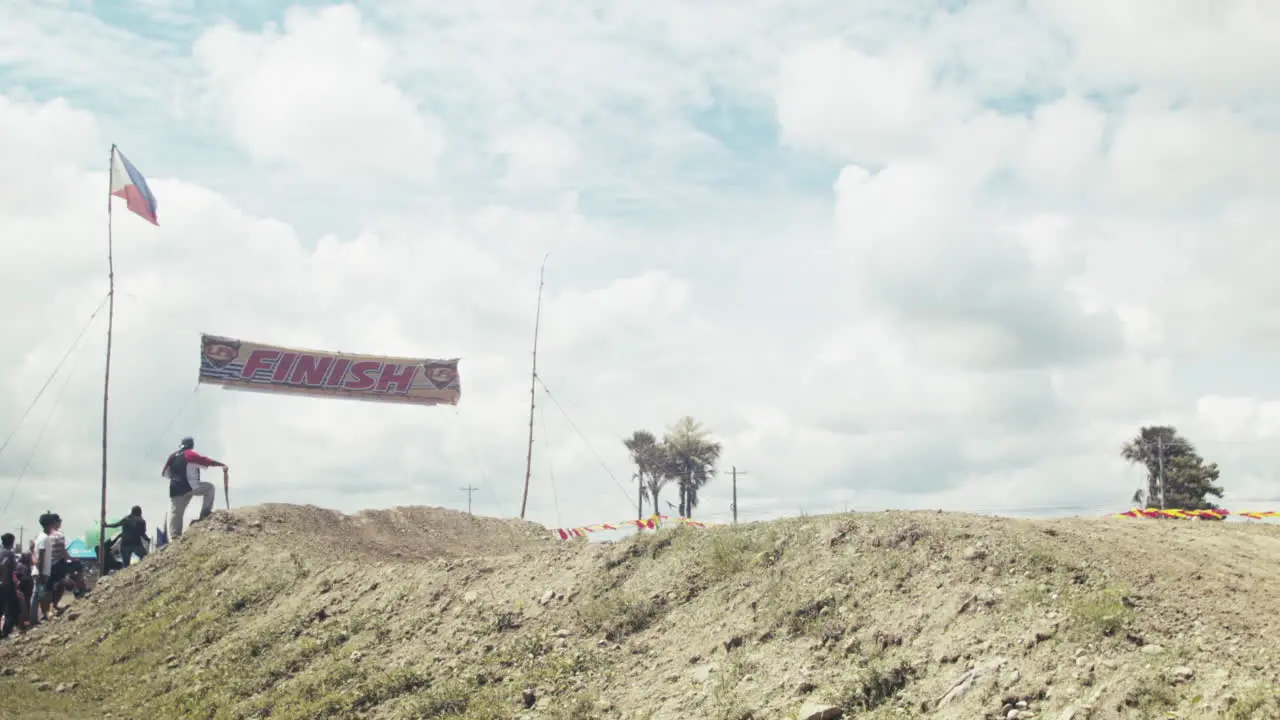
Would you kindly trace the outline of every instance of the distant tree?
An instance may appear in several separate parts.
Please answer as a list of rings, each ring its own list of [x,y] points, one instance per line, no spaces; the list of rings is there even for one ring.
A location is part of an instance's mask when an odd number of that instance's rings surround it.
[[[660,492],[671,478],[667,468],[666,450],[653,433],[646,430],[637,430],[622,442],[631,454],[632,462],[636,465],[637,471],[635,476],[640,486],[640,496],[639,519],[643,519],[643,499],[645,495],[649,496],[654,513],[658,512],[658,500]]]
[[[1163,474],[1163,495],[1164,507],[1170,509],[1216,509],[1217,505],[1209,501],[1207,497],[1223,498],[1223,488],[1215,484],[1219,479],[1220,471],[1216,463],[1206,463],[1191,442],[1182,436],[1172,426],[1146,426],[1141,428],[1137,436],[1122,447],[1121,456],[1131,463],[1144,466],[1147,471],[1147,488],[1136,492],[1132,500],[1149,508],[1161,508],[1161,475]]]
[[[692,511],[698,505],[698,492],[713,478],[722,450],[721,444],[710,437],[710,431],[691,417],[685,416],[666,431],[662,444],[665,448],[667,474],[678,482],[680,494],[679,514],[683,517],[691,517]]]

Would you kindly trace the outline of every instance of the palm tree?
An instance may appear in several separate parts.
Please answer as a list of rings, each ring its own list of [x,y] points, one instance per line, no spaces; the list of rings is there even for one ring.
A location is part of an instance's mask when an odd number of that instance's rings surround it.
[[[1147,471],[1147,486],[1145,492],[1139,489],[1134,495],[1133,502],[1152,507],[1159,507],[1162,492],[1161,481],[1166,478],[1172,459],[1195,454],[1195,448],[1171,426],[1147,426],[1141,428],[1137,436],[1123,445],[1121,452],[1122,457],[1130,463],[1144,466]]]
[[[679,482],[680,498],[680,516],[691,517],[692,509],[698,505],[698,491],[707,484],[714,474],[722,449],[721,444],[710,437],[710,431],[691,417],[685,416],[667,430],[662,443],[668,454],[668,472]]]
[[[1165,507],[1180,509],[1214,509],[1218,507],[1208,500],[1208,496],[1223,497],[1223,487],[1213,484],[1220,479],[1220,471],[1216,463],[1207,463],[1191,442],[1170,426],[1149,426],[1141,428],[1137,436],[1122,447],[1121,456],[1130,463],[1143,465],[1147,471],[1147,488],[1134,493],[1134,502],[1150,508]]]
[[[658,511],[658,498],[661,490],[670,478],[665,466],[665,450],[653,433],[646,430],[635,430],[631,436],[623,440],[625,446],[631,454],[632,461],[637,467],[636,476],[639,486],[638,520],[643,520],[643,499],[647,493],[650,498],[654,513]]]

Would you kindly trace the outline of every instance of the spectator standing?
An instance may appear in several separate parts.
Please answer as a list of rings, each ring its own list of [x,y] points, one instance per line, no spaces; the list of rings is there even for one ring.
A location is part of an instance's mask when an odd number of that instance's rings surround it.
[[[198,454],[194,449],[194,438],[187,437],[182,439],[179,449],[168,456],[162,469],[162,476],[169,479],[170,487],[171,511],[169,534],[169,540],[175,540],[182,535],[186,509],[192,498],[199,495],[202,499],[201,509],[197,521],[207,518],[213,511],[216,489],[214,484],[200,480],[200,467],[218,467],[227,468],[226,464]]]
[[[121,528],[118,544],[122,566],[126,568],[130,566],[132,557],[135,553],[140,559],[146,559],[148,552],[147,547],[150,542],[150,538],[147,534],[147,525],[140,506],[133,506],[130,514],[116,523],[107,524],[105,528]]]
[[[65,583],[71,585],[77,598],[87,593],[82,575],[83,565],[68,555],[66,538],[61,531],[61,517],[55,513],[46,513],[39,518],[43,532],[37,542],[37,561],[43,581],[43,586],[40,590],[42,611],[46,620],[50,610],[61,612],[59,605]]]
[[[18,557],[14,550],[15,536],[11,533],[4,533],[0,538],[0,638],[7,638],[13,629],[21,620],[21,599],[18,593]]]
[[[29,551],[20,554],[17,569],[18,588],[19,598],[21,602],[20,615],[20,628],[25,629],[31,625],[31,617],[33,602],[33,553]]]

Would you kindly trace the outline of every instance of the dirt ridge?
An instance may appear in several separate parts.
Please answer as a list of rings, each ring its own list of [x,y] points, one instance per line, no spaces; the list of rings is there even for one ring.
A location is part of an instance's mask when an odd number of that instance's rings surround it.
[[[404,508],[347,515],[310,506],[271,505],[219,513],[149,561],[112,577],[64,617],[0,648],[0,690],[22,716],[224,718],[406,718],[587,720],[597,718],[746,720],[915,717],[1080,720],[1087,718],[1280,718],[1280,598],[1273,575],[1280,559],[1280,526],[1114,519],[1020,520],[934,512],[889,512],[809,517],[710,529],[672,528],[613,543],[560,542],[534,523],[476,517],[437,508]]]

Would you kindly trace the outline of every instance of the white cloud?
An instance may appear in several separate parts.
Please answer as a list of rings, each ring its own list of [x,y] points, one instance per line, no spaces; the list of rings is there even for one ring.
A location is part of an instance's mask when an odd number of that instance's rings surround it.
[[[785,138],[799,146],[831,150],[854,162],[881,164],[894,157],[932,151],[932,142],[943,124],[956,122],[975,107],[973,100],[947,87],[938,87],[929,58],[911,50],[881,57],[870,56],[832,39],[806,44],[782,60],[777,83],[778,118]]]
[[[496,139],[493,144],[493,151],[506,161],[506,172],[502,180],[510,190],[536,190],[558,186],[566,173],[572,170],[579,160],[577,147],[572,137],[557,128],[532,126],[512,131]]]
[[[460,486],[479,485],[478,511],[514,515],[523,478],[531,338],[539,262],[550,252],[542,325],[537,421],[531,517],[554,525],[629,517],[629,470],[620,438],[638,426],[658,430],[687,412],[703,420],[725,440],[725,462],[751,470],[739,489],[743,517],[881,505],[1098,514],[1123,505],[1142,474],[1119,460],[1118,447],[1141,423],[1174,422],[1223,466],[1230,505],[1276,496],[1277,431],[1273,304],[1280,128],[1268,91],[1279,78],[1272,12],[1255,2],[1139,7],[1161,33],[1134,31],[1138,11],[1086,2],[979,0],[951,10],[933,2],[682,7],[623,2],[599,12],[571,2],[493,7],[398,0],[375,6],[284,9],[279,27],[229,9],[226,22],[173,3],[149,25],[114,26],[78,8],[15,3],[0,34],[0,69],[10,89],[0,95],[0,153],[25,171],[0,177],[0,235],[7,240],[0,301],[21,310],[0,319],[0,434],[7,431],[105,293],[104,158],[114,139],[149,178],[161,205],[159,230],[119,210],[115,230],[118,291],[112,422],[113,512],[139,499],[158,520],[165,492],[154,468],[183,433],[233,464],[233,502],[300,501],[349,509],[409,502],[461,506]],[[296,345],[398,354],[461,355],[464,389],[460,407],[421,409],[194,390],[195,339],[201,330]],[[95,513],[103,328],[99,320],[59,379],[0,458],[0,500],[15,491],[4,523],[26,522],[54,503],[77,522]],[[702,516],[726,519],[727,488],[717,480],[703,497]]]
[[[1138,0],[1121,4],[1097,0],[1038,0],[1034,4],[1071,39],[1075,52],[1070,68],[1075,83],[1111,90],[1138,85],[1181,96],[1218,100],[1232,98],[1257,99],[1255,93],[1266,93],[1280,72],[1280,50],[1274,41],[1276,28],[1280,25],[1280,9],[1273,4],[1251,0],[1211,3],[1194,0]]]
[[[205,32],[191,50],[201,68],[208,74],[212,105],[225,112],[232,136],[259,162],[286,164],[314,177],[339,184],[359,180],[345,174],[372,171],[412,177],[432,175],[445,143],[437,123],[385,76],[391,53],[379,37],[366,28],[356,7],[343,4],[314,11],[291,7],[285,13],[283,32],[269,26],[261,35],[248,33],[230,25],[220,25]]]
[[[1098,169],[1107,125],[1107,116],[1099,107],[1077,96],[1067,96],[1037,108],[1033,117],[1032,127],[1019,168],[1028,180],[1051,192],[1079,192]]]
[[[1246,116],[1226,105],[1178,106],[1138,96],[1132,100],[1123,120],[1118,124],[1111,141],[1108,178],[1111,191],[1118,201],[1130,206],[1155,205],[1159,210],[1182,211],[1197,205],[1221,206],[1222,201],[1275,189],[1279,178],[1276,168],[1280,158],[1280,140],[1273,131],[1262,130]]]

